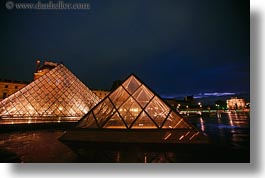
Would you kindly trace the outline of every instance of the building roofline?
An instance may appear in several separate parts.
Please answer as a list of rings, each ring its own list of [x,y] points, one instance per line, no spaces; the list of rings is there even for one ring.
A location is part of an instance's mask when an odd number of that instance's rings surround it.
[[[1,79],[0,77],[0,82],[12,83],[23,84],[28,84],[31,82],[27,81],[22,81],[7,79]]]

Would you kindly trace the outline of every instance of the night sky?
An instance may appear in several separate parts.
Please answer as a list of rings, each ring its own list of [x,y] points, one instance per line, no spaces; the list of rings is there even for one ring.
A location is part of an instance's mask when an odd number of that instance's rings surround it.
[[[77,0],[91,4],[91,10],[6,10],[5,1],[1,1],[0,32],[0,56],[1,60],[0,69],[0,78],[31,81],[33,77],[36,59],[58,62],[62,61],[74,74],[90,88],[110,89],[113,81],[126,78],[129,74],[134,73],[156,92],[163,96],[172,96],[184,94],[193,94],[207,92],[229,92],[234,93],[245,92],[249,93],[250,87],[250,55],[249,44],[250,40],[249,33],[249,1],[239,0],[123,0]]]

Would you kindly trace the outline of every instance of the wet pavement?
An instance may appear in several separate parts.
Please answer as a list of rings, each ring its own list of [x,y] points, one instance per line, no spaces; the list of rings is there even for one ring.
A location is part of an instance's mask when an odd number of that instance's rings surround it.
[[[204,113],[201,115],[193,115],[185,116],[187,119],[209,137],[213,144],[209,145],[150,145],[122,144],[124,145],[110,144],[85,144],[61,143],[58,139],[64,132],[64,130],[58,129],[46,129],[4,133],[0,133],[0,162],[144,162],[148,163],[167,162],[171,163],[178,162],[249,162],[250,139],[249,130],[250,118],[248,112],[239,112],[237,113]]]

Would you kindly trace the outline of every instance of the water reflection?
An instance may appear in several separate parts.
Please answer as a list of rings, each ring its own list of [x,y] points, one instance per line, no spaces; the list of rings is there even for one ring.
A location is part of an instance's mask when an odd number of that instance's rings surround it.
[[[216,116],[215,116],[211,114],[205,114],[201,117],[199,119],[200,126],[201,130],[207,133],[207,135],[213,138],[214,142],[221,144],[224,144],[231,145],[238,148],[244,148],[249,146],[249,136],[250,132],[249,128],[250,120],[249,112],[223,112],[221,113],[216,113]],[[203,126],[205,127],[202,127],[202,118],[204,119]],[[191,118],[187,118],[193,120],[193,123],[197,121],[195,121]]]
[[[48,117],[44,118],[38,117],[26,117],[24,118],[4,118],[0,119],[0,125],[9,124],[24,124],[41,123],[54,123],[59,122],[57,123],[64,122],[76,122],[81,118],[79,117]]]
[[[61,131],[36,131],[34,132],[21,132],[9,134],[0,134],[0,148],[8,150],[13,152],[17,154],[22,162],[73,162],[76,158],[75,153],[65,145],[58,141],[58,138],[64,133]]]
[[[95,147],[72,144],[64,144],[57,139],[63,134],[63,131],[57,130],[46,130],[6,133],[0,134],[0,154],[2,149],[4,149],[16,153],[22,162],[121,162],[161,163],[180,162],[200,162],[237,161],[247,161],[249,154],[249,124],[250,120],[248,112],[230,112],[228,113],[202,113],[202,115],[195,115],[186,116],[189,121],[199,129],[209,136],[209,137],[217,147],[211,148],[207,146],[203,147],[192,146],[182,147],[179,145],[175,147],[168,147],[161,149],[156,145],[152,145],[148,148],[137,145],[129,145],[121,147],[117,146],[115,147],[111,146],[107,147],[95,144]],[[167,134],[165,138],[169,137]]]
[[[218,120],[220,120],[222,116],[220,112],[217,112],[217,116]]]
[[[201,131],[205,132],[203,131],[205,131],[204,122],[201,116],[200,119]]]

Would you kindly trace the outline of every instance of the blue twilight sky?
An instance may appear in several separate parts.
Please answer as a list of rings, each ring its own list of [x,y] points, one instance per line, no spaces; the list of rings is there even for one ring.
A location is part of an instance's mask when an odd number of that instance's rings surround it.
[[[1,25],[0,32],[0,56],[1,60],[0,71],[0,78],[19,80],[32,80],[36,59],[55,61],[61,61],[89,87],[107,89],[111,87],[112,81],[126,78],[129,74],[134,73],[159,94],[165,96],[211,92],[250,92],[250,54],[249,45],[250,41],[249,18],[249,1],[241,0],[136,0],[70,0],[64,2],[85,2],[91,5],[91,10],[7,10],[5,6],[6,1],[1,1],[0,21]],[[39,2],[36,0],[15,0],[12,2]]]

